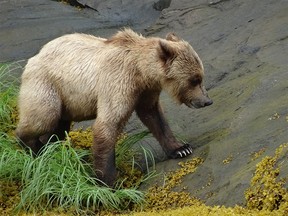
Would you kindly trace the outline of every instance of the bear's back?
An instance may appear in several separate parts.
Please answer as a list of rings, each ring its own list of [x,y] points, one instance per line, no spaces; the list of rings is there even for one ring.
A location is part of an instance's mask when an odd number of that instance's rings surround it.
[[[135,61],[135,56],[129,52],[125,52],[128,48],[117,43],[110,43],[105,39],[83,34],[70,34],[55,39],[45,45],[36,56],[30,58],[22,75],[22,90],[23,94],[27,94],[37,85],[50,86],[56,90],[61,97],[62,102],[66,108],[66,113],[70,115],[72,119],[90,118],[91,113],[96,114],[96,105],[100,98],[104,100],[111,98],[118,98],[122,95],[128,95],[128,92],[134,91],[131,86],[138,86],[132,82],[137,82],[138,78],[133,78],[138,71],[132,69],[136,66]],[[126,40],[125,45],[129,44]]]
[[[51,41],[44,46],[37,55],[29,59],[22,76],[23,78],[28,77],[30,80],[31,76],[42,78],[49,78],[49,80],[54,80],[59,81],[64,80],[77,82],[78,78],[84,78],[86,74],[91,79],[93,75],[93,71],[97,74],[97,68],[103,64],[105,56],[105,52],[107,52],[107,45],[104,43],[106,39],[83,34],[74,33],[76,34],[65,35]]]

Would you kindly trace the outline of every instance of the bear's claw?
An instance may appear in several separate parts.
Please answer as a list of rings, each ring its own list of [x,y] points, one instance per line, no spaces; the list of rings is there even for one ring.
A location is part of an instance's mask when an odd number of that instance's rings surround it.
[[[172,158],[183,158],[191,154],[192,154],[193,150],[192,152],[192,148],[191,145],[187,144],[186,144],[181,147],[175,150],[173,155]]]

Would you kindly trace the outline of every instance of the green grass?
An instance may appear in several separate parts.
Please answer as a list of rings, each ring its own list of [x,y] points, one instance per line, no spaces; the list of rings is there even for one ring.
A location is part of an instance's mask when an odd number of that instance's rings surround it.
[[[0,138],[1,147],[0,148],[0,177],[1,179],[22,181],[23,188],[21,192],[21,201],[17,207],[18,210],[32,211],[47,210],[52,209],[56,206],[66,209],[73,208],[77,211],[94,211],[98,209],[115,209],[119,210],[124,209],[132,203],[136,204],[140,204],[144,202],[144,194],[135,188],[126,189],[119,187],[114,189],[98,185],[96,178],[91,177],[92,170],[91,164],[86,162],[85,158],[90,155],[90,151],[80,149],[76,150],[72,148],[69,141],[52,143],[46,146],[42,154],[34,159],[32,153],[28,154],[16,146],[17,142],[14,138],[9,137],[3,133]]]
[[[26,209],[42,209],[40,208],[49,209],[56,205],[65,208],[73,207],[78,210],[83,208],[87,210],[96,208],[115,209],[122,209],[125,202],[131,202],[139,204],[143,201],[144,197],[142,193],[133,189],[113,189],[106,187],[99,186],[97,183],[97,179],[91,177],[91,164],[86,163],[84,158],[89,155],[89,151],[79,150],[77,151],[71,147],[70,143],[68,141],[64,142],[57,142],[46,146],[45,149],[41,155],[35,159],[28,161],[23,165],[22,180],[24,183],[24,189],[22,190],[20,207]]]
[[[13,124],[13,120],[11,117],[13,112],[15,112],[16,104],[16,97],[18,93],[19,90],[17,84],[18,80],[14,78],[14,82],[11,82],[11,76],[10,74],[11,70],[11,66],[5,64],[1,64],[3,65],[0,65],[0,123],[1,121],[0,127],[0,131],[4,131],[6,132],[12,129],[16,126],[14,125]]]
[[[130,172],[130,176],[133,175],[135,169],[142,170],[144,170],[146,174],[141,176],[141,177],[135,185],[135,187],[139,186],[142,183],[156,176],[155,166],[155,162],[154,157],[152,152],[141,145],[134,149],[135,144],[141,140],[147,137],[150,133],[149,131],[144,130],[144,131],[133,134],[128,136],[119,143],[116,147],[116,163],[117,167],[121,167],[125,166],[130,165],[131,169]],[[120,181],[123,181],[128,180],[126,179],[119,179],[116,185],[120,187],[124,183]],[[136,162],[141,160],[141,163]]]
[[[28,162],[29,163],[32,159],[32,157],[28,154],[24,153],[23,150],[18,148],[17,145],[17,140],[14,138],[9,136],[5,133],[1,133],[0,136],[0,179],[6,179],[11,181],[16,180],[20,180],[22,176],[23,169],[23,165]]]
[[[43,210],[45,211],[59,207],[63,209],[71,209],[79,213],[83,211],[90,211],[94,212],[100,209],[115,209],[119,210],[126,209],[132,204],[141,205],[144,201],[145,194],[137,189],[138,185],[133,186],[129,188],[123,188],[123,179],[118,181],[117,185],[114,189],[100,185],[98,180],[94,176],[91,162],[87,162],[87,158],[91,157],[91,152],[83,149],[74,149],[71,145],[70,140],[52,143],[46,146],[42,154],[35,158],[33,157],[31,152],[23,150],[16,139],[12,134],[15,124],[13,117],[15,113],[16,97],[18,89],[13,83],[0,80],[0,176],[0,180],[22,182],[22,189],[20,195],[20,201],[16,209],[18,211],[38,212]],[[116,148],[117,163],[129,163],[131,166],[131,174],[137,165],[136,161],[137,155],[131,151],[132,146],[137,142],[147,136],[148,132],[145,131],[125,138],[120,145]],[[147,174],[143,176],[140,182],[145,181],[155,174],[147,166]],[[146,162],[153,159],[152,153],[142,148]],[[6,76],[3,74],[9,72],[6,65],[5,68],[0,67],[0,78]]]

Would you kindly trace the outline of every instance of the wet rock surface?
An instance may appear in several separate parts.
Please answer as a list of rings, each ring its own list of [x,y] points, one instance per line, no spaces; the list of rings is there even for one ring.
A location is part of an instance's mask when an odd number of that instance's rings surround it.
[[[244,203],[244,192],[250,182],[256,163],[266,155],[271,155],[279,145],[288,141],[288,65],[287,61],[288,51],[288,2],[284,0],[275,1],[271,0],[238,1],[226,0],[200,0],[190,1],[186,0],[172,1],[169,7],[160,11],[155,9],[156,1],[120,1],[99,1],[93,10],[88,8],[80,10],[58,2],[41,0],[37,1],[27,0],[20,1],[0,1],[0,62],[10,62],[31,57],[48,41],[65,33],[84,32],[106,37],[122,27],[128,25],[145,35],[164,37],[168,32],[172,31],[191,43],[202,59],[206,72],[206,86],[209,90],[209,95],[215,101],[212,106],[202,109],[191,109],[184,106],[178,106],[164,93],[162,97],[163,108],[171,126],[179,138],[191,143],[194,150],[194,156],[200,156],[205,160],[195,173],[185,177],[183,183],[193,195],[205,200],[207,204],[219,204],[229,206]],[[157,164],[158,172],[172,170],[177,166],[178,160],[168,160],[152,137],[142,142],[150,147],[158,161],[164,161]],[[132,132],[144,128],[134,116],[127,126],[127,131]],[[281,172],[282,177],[288,175],[288,165],[283,164]],[[258,152],[262,152],[259,158],[253,159],[253,155]],[[97,1],[85,1],[92,3]]]
[[[265,148],[263,155],[271,155],[277,146],[288,140],[287,130],[288,126],[287,118],[288,114],[288,90],[287,85],[288,73],[287,66],[288,42],[287,38],[288,28],[283,27],[288,23],[288,5],[286,0],[276,3],[272,1],[218,1],[208,3],[204,1],[193,1],[195,5],[183,0],[181,5],[175,1],[168,9],[164,10],[157,23],[148,30],[149,34],[164,34],[172,29],[192,44],[202,58],[206,72],[206,86],[208,87],[210,96],[214,101],[213,106],[200,110],[192,110],[183,106],[180,109],[164,99],[166,113],[175,131],[195,147],[195,155],[202,155],[206,160],[196,173],[186,178],[183,184],[188,186],[190,192],[205,200],[209,204],[223,204],[232,206],[236,204],[243,204],[244,200],[243,193],[248,186],[256,164],[259,160],[252,161],[252,154]],[[175,162],[170,161],[159,164],[159,170],[168,170],[172,168]],[[288,174],[287,165],[282,172],[283,177]]]
[[[96,9],[88,8],[83,9],[71,6],[60,2],[54,1],[39,0],[39,1],[28,0],[14,1],[5,0],[0,2],[0,51],[0,62],[9,62],[21,59],[26,59],[36,54],[43,45],[52,39],[68,33],[83,32],[93,34],[104,37],[106,37],[114,33],[122,27],[129,26],[139,31],[154,23],[159,16],[161,12],[156,10],[153,6],[155,1],[149,0],[144,2],[140,1],[131,1],[133,0],[121,1],[112,0],[106,1],[92,1],[97,3]]]

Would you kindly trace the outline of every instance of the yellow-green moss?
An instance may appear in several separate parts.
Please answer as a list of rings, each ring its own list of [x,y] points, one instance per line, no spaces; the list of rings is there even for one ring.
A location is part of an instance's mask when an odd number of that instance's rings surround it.
[[[2,181],[4,180],[0,181],[0,209],[1,215],[11,215],[11,212],[13,212],[14,207],[19,203],[20,199],[19,192],[20,194],[20,183],[15,181]]]
[[[175,209],[168,209],[157,211],[154,210],[149,212],[142,212],[125,214],[125,215],[136,216],[179,216],[200,216],[198,215],[204,216],[208,216],[206,215],[213,216],[285,216],[280,212],[271,212],[267,210],[249,210],[239,206],[236,206],[232,208],[223,206],[213,206],[213,207],[202,204],[196,203],[193,204],[193,205]]]
[[[92,131],[90,127],[83,130],[82,128],[74,130],[69,132],[69,138],[70,138],[73,145],[76,148],[90,149],[92,145],[93,140]]]
[[[233,155],[232,154],[230,155],[225,159],[221,162],[224,164],[229,164],[233,159]]]
[[[285,180],[278,178],[280,170],[279,166],[277,163],[282,156],[287,153],[288,143],[282,145],[276,149],[274,156],[264,157],[261,162],[257,164],[255,174],[251,181],[251,187],[246,191],[245,196],[247,200],[247,208],[238,206],[232,208],[223,206],[208,206],[199,200],[192,197],[185,191],[177,192],[172,191],[173,188],[181,183],[181,179],[186,175],[195,171],[198,165],[202,163],[202,160],[198,158],[187,162],[181,162],[182,167],[174,172],[168,173],[164,186],[153,186],[148,190],[147,197],[147,205],[143,212],[132,212],[128,215],[142,216],[143,215],[147,216],[176,215],[186,216],[195,215],[219,215],[223,216],[230,215],[244,215],[271,216],[275,215],[280,216],[288,215],[288,195],[287,190],[284,186]],[[261,149],[256,156],[258,157],[263,154],[265,150]]]
[[[148,191],[146,197],[147,206],[144,208],[150,211],[157,210],[157,211],[166,209],[177,208],[181,208],[185,206],[200,205],[201,203],[197,198],[191,197],[189,193],[185,191],[184,187],[183,190],[184,191],[176,192],[172,190],[177,186],[179,186],[182,181],[182,179],[185,175],[190,174],[196,171],[198,165],[200,165],[203,161],[202,159],[197,157],[192,159],[185,162],[180,162],[179,164],[181,168],[173,172],[168,173],[165,179],[165,184],[162,186],[158,186],[156,185],[151,187]]]
[[[274,156],[267,156],[262,159],[262,161],[257,164],[255,173],[251,181],[251,185],[245,193],[245,197],[247,202],[247,208],[250,209],[268,210],[271,211],[276,210],[280,210],[288,216],[288,199],[287,190],[284,186],[285,180],[278,177],[280,172],[280,165],[278,164],[279,160],[284,153],[287,154],[288,143],[282,145],[276,149]]]
[[[266,150],[266,148],[261,148],[261,149],[257,151],[252,153],[251,156],[251,161],[253,161],[259,158]]]

